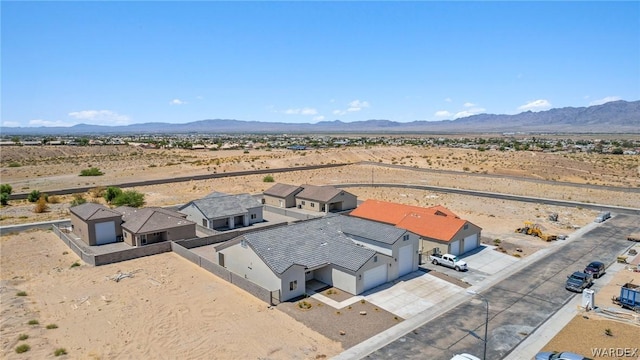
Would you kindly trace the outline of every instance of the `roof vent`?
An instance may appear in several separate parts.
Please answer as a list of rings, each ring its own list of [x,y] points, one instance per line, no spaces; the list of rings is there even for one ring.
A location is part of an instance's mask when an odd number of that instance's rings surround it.
[[[319,245],[321,246],[326,246],[327,244],[327,242],[324,242]]]

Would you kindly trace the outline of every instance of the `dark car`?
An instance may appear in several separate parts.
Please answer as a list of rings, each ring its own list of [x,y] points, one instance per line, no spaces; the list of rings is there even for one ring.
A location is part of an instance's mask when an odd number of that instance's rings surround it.
[[[594,261],[587,265],[587,266],[584,271],[585,273],[590,274],[595,278],[599,278],[603,275],[605,274],[606,268],[605,270],[605,266],[602,262],[596,261]]]
[[[569,352],[541,352],[535,355],[535,360],[591,360],[591,359],[578,354],[573,353]]]
[[[578,292],[583,292],[583,290],[590,287],[593,283],[592,279],[593,279],[592,275],[582,272],[577,271],[567,277],[565,288],[568,290]]]

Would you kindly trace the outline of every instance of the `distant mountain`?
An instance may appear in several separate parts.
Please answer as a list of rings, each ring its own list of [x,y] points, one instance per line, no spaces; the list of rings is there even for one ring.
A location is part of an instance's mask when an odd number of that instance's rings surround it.
[[[203,120],[182,124],[152,122],[122,126],[107,126],[80,124],[70,127],[1,127],[0,132],[4,135],[101,135],[152,134],[205,133],[407,133],[411,132],[440,133],[516,132],[581,133],[640,133],[640,101],[615,101],[601,105],[586,107],[573,107],[559,108],[538,112],[529,111],[514,115],[480,114],[454,120],[432,121],[417,121],[403,123],[387,120],[372,120],[351,122],[333,121],[324,121],[313,124],[230,120],[225,119]]]

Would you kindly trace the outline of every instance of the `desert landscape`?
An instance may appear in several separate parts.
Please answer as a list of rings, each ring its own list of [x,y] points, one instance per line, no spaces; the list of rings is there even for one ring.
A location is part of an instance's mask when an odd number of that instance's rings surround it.
[[[65,348],[71,358],[211,358],[318,359],[338,354],[346,345],[316,333],[284,312],[271,308],[255,298],[171,253],[99,267],[85,265],[50,231],[13,233],[3,230],[1,242],[2,358],[51,358],[56,349]],[[630,207],[640,205],[640,192],[624,190],[640,188],[640,157],[621,155],[485,151],[439,147],[352,147],[299,151],[277,149],[210,151],[140,149],[132,146],[56,147],[16,147],[2,147],[0,175],[3,183],[11,184],[14,194],[88,186],[95,189],[86,193],[49,197],[48,212],[34,213],[34,204],[24,200],[12,200],[0,210],[0,226],[68,218],[68,209],[75,196],[104,204],[98,193],[105,187],[127,182],[202,174],[335,163],[348,165],[319,170],[295,171],[272,174],[275,182],[291,184],[414,184],[466,189]],[[525,221],[538,222],[547,233],[567,234],[593,221],[598,211],[577,207],[572,208],[485,198],[431,191],[376,186],[348,188],[361,199],[376,199],[421,206],[442,205],[483,228],[483,242],[494,245],[497,238],[504,252],[525,257],[550,244],[534,237],[513,233]],[[230,193],[260,193],[273,184],[264,181],[264,175],[250,175],[159,185],[135,187],[145,195],[146,207],[182,204],[215,191]],[[576,319],[559,336],[578,337],[585,325]],[[80,177],[80,170],[97,166],[105,175],[92,177]],[[18,355],[14,349],[21,343],[30,343],[31,351]],[[121,272],[133,272],[134,276],[117,282],[110,279]],[[558,222],[548,220],[550,213],[558,213]],[[597,320],[604,324],[613,320]]]

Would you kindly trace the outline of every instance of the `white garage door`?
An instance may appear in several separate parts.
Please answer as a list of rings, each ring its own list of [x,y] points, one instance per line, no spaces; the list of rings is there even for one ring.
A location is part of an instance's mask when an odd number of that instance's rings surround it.
[[[114,220],[109,222],[99,223],[95,224],[96,238],[96,244],[99,245],[116,242],[116,237],[115,224]]]
[[[459,240],[457,241],[451,242],[449,246],[449,253],[453,255],[459,255],[460,253],[460,242]]]
[[[478,234],[474,234],[469,236],[464,239],[464,249],[463,253],[465,253],[474,249],[478,247]]]
[[[363,275],[364,281],[363,291],[365,291],[375,287],[383,284],[387,282],[387,266],[388,265],[384,264],[369,270],[365,271]]]
[[[413,268],[413,245],[407,245],[399,249],[399,276],[401,276],[411,272]]]

